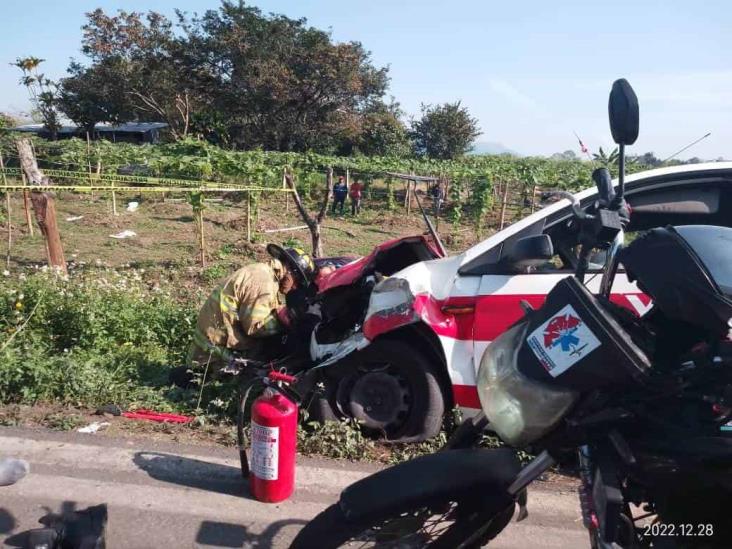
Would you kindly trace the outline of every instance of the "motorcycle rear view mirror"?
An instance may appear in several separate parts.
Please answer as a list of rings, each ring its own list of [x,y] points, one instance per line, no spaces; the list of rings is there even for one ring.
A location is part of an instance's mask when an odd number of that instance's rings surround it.
[[[612,183],[611,174],[607,168],[602,167],[594,170],[592,173],[592,178],[596,185],[598,192],[601,205],[608,206],[615,197],[615,192]]]
[[[620,145],[632,145],[636,141],[639,131],[639,107],[637,97],[633,89],[626,79],[619,79],[614,82],[610,93],[608,106],[610,126],[614,142]]]
[[[639,130],[639,107],[637,97],[633,89],[626,79],[618,79],[613,84],[609,98],[608,108],[611,131],[614,141],[619,144],[618,162],[619,166],[619,180],[618,191],[613,202],[613,207],[619,208],[623,202],[624,195],[625,163],[625,145],[631,145],[636,141]]]
[[[554,252],[552,242],[550,236],[545,234],[524,237],[513,242],[504,244],[504,248],[501,254],[500,265],[502,271],[518,272],[522,272],[529,268],[541,265],[552,259]]]

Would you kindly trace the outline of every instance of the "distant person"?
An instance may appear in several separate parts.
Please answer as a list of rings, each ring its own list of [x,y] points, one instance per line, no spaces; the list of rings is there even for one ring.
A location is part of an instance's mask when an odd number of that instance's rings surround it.
[[[335,214],[337,206],[342,214],[344,213],[344,206],[346,198],[348,195],[348,188],[346,184],[343,176],[339,176],[338,181],[334,187],[333,192],[334,200],[332,208],[332,213]]]
[[[433,200],[433,206],[434,216],[438,218],[445,196],[444,189],[440,183],[436,183],[433,187],[431,192]]]
[[[351,199],[351,207],[352,215],[355,216],[359,214],[361,209],[361,205],[362,193],[364,186],[360,181],[355,181],[351,186],[349,194]]]

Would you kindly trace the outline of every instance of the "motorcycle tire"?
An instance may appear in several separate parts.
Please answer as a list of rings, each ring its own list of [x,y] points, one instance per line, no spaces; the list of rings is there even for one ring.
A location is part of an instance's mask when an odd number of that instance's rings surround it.
[[[360,520],[352,521],[346,518],[339,504],[331,505],[307,524],[294,539],[290,549],[335,549],[341,547],[350,547],[352,542],[358,547],[396,548],[400,547],[459,548],[470,549],[484,546],[504,529],[513,516],[514,504],[496,512],[483,511],[472,502],[454,501],[447,499],[439,504],[431,503],[429,509],[412,506],[364,521]],[[452,523],[440,531],[438,523],[432,522],[434,514],[424,521],[425,514],[442,512],[442,517]],[[470,539],[475,531],[486,524],[490,523],[477,539]],[[405,535],[389,539],[399,533],[400,526]]]

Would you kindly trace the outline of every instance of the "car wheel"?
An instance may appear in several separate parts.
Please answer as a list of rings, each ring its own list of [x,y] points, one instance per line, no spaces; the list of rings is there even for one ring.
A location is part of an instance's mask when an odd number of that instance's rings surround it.
[[[314,418],[327,420],[334,416],[354,418],[360,423],[367,434],[395,441],[420,441],[436,436],[440,431],[445,410],[445,400],[435,365],[428,358],[408,344],[399,341],[383,340],[374,343],[350,358],[351,367],[344,369],[344,375],[326,380],[326,395],[318,401]]]

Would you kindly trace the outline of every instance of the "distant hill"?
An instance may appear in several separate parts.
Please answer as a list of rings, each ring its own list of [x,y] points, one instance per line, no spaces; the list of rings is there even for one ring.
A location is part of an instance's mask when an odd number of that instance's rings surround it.
[[[469,154],[473,154],[477,155],[482,154],[496,155],[505,154],[510,154],[516,156],[522,156],[521,154],[504,146],[500,143],[496,142],[477,142]]]

